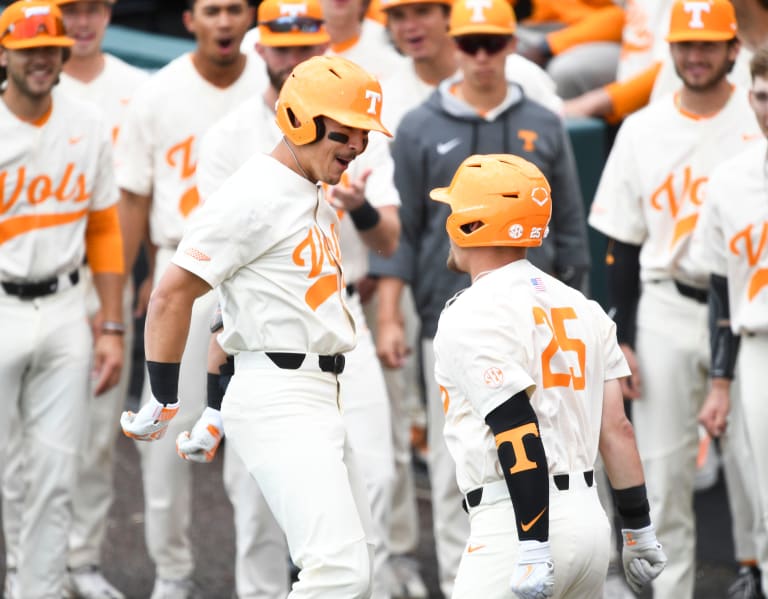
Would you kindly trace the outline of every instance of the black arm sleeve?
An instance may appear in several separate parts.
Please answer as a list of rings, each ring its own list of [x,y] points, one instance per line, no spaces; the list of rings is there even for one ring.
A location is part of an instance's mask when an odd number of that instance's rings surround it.
[[[715,378],[722,378],[733,379],[734,375],[735,363],[737,358],[740,340],[739,336],[733,334],[730,325],[730,313],[727,283],[727,278],[713,274],[710,278],[709,309],[709,327],[711,354],[710,377]]]
[[[535,540],[543,542],[548,541],[549,523],[549,479],[547,462],[542,441],[539,434],[538,421],[535,413],[525,392],[520,392],[489,413],[485,420],[495,435],[498,454],[514,509],[519,540]]]
[[[640,246],[628,244],[609,238],[606,260],[606,278],[609,309],[608,313],[616,324],[618,341],[634,348],[635,336],[637,307],[640,293],[639,260]]]

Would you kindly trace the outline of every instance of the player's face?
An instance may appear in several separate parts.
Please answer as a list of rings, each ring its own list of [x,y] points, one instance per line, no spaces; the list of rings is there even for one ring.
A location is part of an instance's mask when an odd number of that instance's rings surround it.
[[[755,76],[749,95],[751,105],[764,136],[768,137],[768,78],[761,76]]]
[[[272,47],[257,44],[256,49],[258,53],[265,62],[269,79],[274,90],[278,93],[294,68],[299,64],[312,57],[323,55],[327,49],[327,45]]]
[[[705,92],[719,85],[731,69],[738,53],[738,44],[725,42],[678,42],[670,44],[671,54],[677,74],[683,80],[685,87],[693,91]]]
[[[72,49],[73,57],[89,57],[101,53],[101,44],[111,16],[111,7],[107,2],[87,0],[61,5],[63,20],[67,35],[75,39],[75,44]]]
[[[455,39],[458,62],[466,84],[479,93],[496,91],[499,86],[507,86],[505,68],[507,55],[515,51],[516,43],[513,37],[493,35],[473,35]]]
[[[324,117],[326,129],[325,137],[317,142],[303,147],[306,148],[306,159],[305,170],[312,179],[332,185],[338,184],[351,162],[366,149],[368,141],[368,131],[360,129],[348,127],[328,117]],[[344,144],[328,138],[330,132],[334,132],[347,136],[348,140]]]
[[[0,53],[0,65],[5,67],[7,71],[7,79],[9,90],[33,100],[40,100],[49,94],[53,87],[57,83],[62,69],[64,50],[59,47],[42,47],[36,48],[13,50],[3,49]]]
[[[200,55],[214,64],[224,66],[236,63],[240,56],[240,47],[242,40],[253,21],[254,11],[248,7],[247,0],[197,0],[191,11],[184,11],[184,23],[188,30],[195,36]]]
[[[364,9],[363,0],[320,0],[323,16],[327,23],[346,22],[357,20],[362,20]]]
[[[387,11],[387,25],[393,41],[402,53],[416,61],[433,59],[442,48],[451,43],[451,38],[447,35],[449,20],[448,14],[443,5],[431,3],[425,4],[411,4],[393,7]]]
[[[446,262],[447,268],[452,271],[458,273],[470,272],[464,263],[465,255],[463,249],[457,245],[455,243],[451,238],[450,241],[449,253]]]

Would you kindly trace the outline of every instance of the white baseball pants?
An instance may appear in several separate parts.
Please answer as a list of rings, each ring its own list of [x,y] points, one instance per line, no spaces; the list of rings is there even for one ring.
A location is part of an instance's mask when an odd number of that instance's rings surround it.
[[[388,599],[390,593],[389,542],[390,510],[394,473],[389,404],[383,377],[370,332],[366,326],[358,295],[352,295],[347,302],[354,317],[357,330],[357,346],[347,354],[345,371],[338,377],[341,387],[341,409],[349,443],[354,451],[366,489],[368,502],[373,518],[374,557],[372,595],[373,599]],[[260,491],[242,461],[229,448],[226,453],[224,474],[225,486],[234,508],[237,544],[236,582],[239,599],[264,598],[282,599],[287,593],[288,579],[283,536]]]
[[[639,452],[643,462],[652,520],[658,537],[669,559],[665,570],[653,583],[654,599],[692,599],[694,588],[696,534],[693,498],[698,442],[697,416],[708,390],[709,340],[706,305],[680,295],[672,281],[644,284],[638,308],[636,349],[642,382],[642,397],[632,403],[632,416]]]
[[[335,375],[323,372],[286,370],[270,366],[267,358],[256,363],[249,361],[251,354],[236,355],[235,371],[221,407],[227,441],[240,457],[258,484],[275,518],[286,536],[291,557],[301,572],[289,596],[293,599],[357,599],[370,596],[373,545],[371,518],[364,483],[357,470],[339,408],[339,383]]]
[[[20,594],[25,599],[61,599],[66,572],[67,544],[71,521],[70,503],[75,480],[78,454],[85,420],[92,354],[92,338],[86,315],[84,285],[78,285],[38,299],[24,301],[0,292],[0,373],[2,411],[5,416],[0,419],[0,472],[4,473],[7,464],[21,458],[19,497],[21,512],[17,522],[11,522],[13,507],[4,512],[4,523],[18,526],[18,541],[10,556],[18,571]],[[12,425],[20,432],[17,443],[9,445]],[[6,456],[7,449],[13,449],[14,454]]]
[[[739,357],[738,371],[741,387],[741,397],[749,443],[751,448],[750,461],[754,466],[749,480],[756,480],[757,496],[757,508],[755,512],[759,533],[756,537],[756,545],[758,564],[761,570],[763,589],[768,589],[768,539],[765,534],[768,529],[768,437],[765,431],[765,425],[768,421],[768,388],[762,378],[768,354],[768,334],[758,334],[753,336],[742,335]]]
[[[150,442],[136,442],[141,460],[145,507],[145,533],[148,552],[156,567],[156,575],[161,578],[177,579],[191,576],[194,566],[190,540],[188,535],[191,513],[191,465],[176,455],[175,440],[180,432],[191,429],[207,404],[206,391],[207,353],[210,340],[210,321],[216,307],[217,299],[215,292],[211,291],[194,302],[188,338],[181,363],[179,386],[180,410],[169,425],[165,435],[161,440]],[[154,287],[158,283],[176,251],[168,248],[157,248]],[[151,393],[147,376],[145,376],[142,404],[149,400]]]
[[[610,525],[600,503],[596,487],[587,487],[582,473],[570,475],[569,490],[559,491],[550,478],[550,541],[555,571],[555,587],[553,599],[601,599],[608,567],[610,550]],[[503,496],[507,486],[504,480],[492,484],[498,487],[494,489],[501,498],[490,504],[469,508],[470,532],[457,575],[452,599],[515,599],[508,582],[518,558],[519,544],[513,507],[508,495]]]

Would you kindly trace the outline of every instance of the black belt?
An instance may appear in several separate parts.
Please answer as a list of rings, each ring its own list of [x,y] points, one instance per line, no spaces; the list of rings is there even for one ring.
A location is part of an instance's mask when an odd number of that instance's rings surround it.
[[[33,299],[53,294],[59,290],[59,276],[41,281],[26,283],[2,282],[0,284],[6,294],[16,296],[22,299]],[[73,287],[79,282],[79,271],[76,269],[66,275]]]
[[[302,353],[272,352],[265,352],[275,365],[282,369],[296,370],[300,368],[306,358],[306,354]],[[344,354],[335,354],[331,355],[318,355],[318,362],[319,369],[324,372],[328,372],[336,374],[340,374],[344,371],[345,365],[345,358]]]
[[[356,288],[354,284],[349,284],[347,285],[346,286],[346,293],[347,297],[349,297],[353,296],[356,292]]]
[[[468,492],[462,502],[462,507],[466,513],[469,508],[474,508],[481,504],[483,493],[483,487],[479,487]],[[570,488],[570,474],[559,474],[553,476],[554,483],[558,490],[565,491]],[[594,483],[594,474],[593,470],[583,472],[585,482],[588,487],[592,487]]]
[[[675,280],[674,282],[675,286],[680,294],[686,297],[694,300],[699,303],[706,304],[708,303],[708,291],[706,290],[690,286]]]

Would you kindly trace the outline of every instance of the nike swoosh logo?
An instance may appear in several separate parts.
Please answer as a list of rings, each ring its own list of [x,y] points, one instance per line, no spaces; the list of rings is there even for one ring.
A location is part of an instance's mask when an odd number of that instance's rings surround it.
[[[446,154],[461,144],[461,138],[455,138],[449,141],[437,144],[436,149],[438,154],[442,155]]]
[[[78,136],[80,137],[70,137],[68,140],[71,145],[76,145],[80,140],[81,142],[82,136]]]
[[[469,545],[467,551],[467,553],[472,553],[485,547],[485,545]]]
[[[522,530],[525,532],[529,531],[543,515],[547,508],[545,507],[540,513],[527,523],[523,522],[521,525]]]

